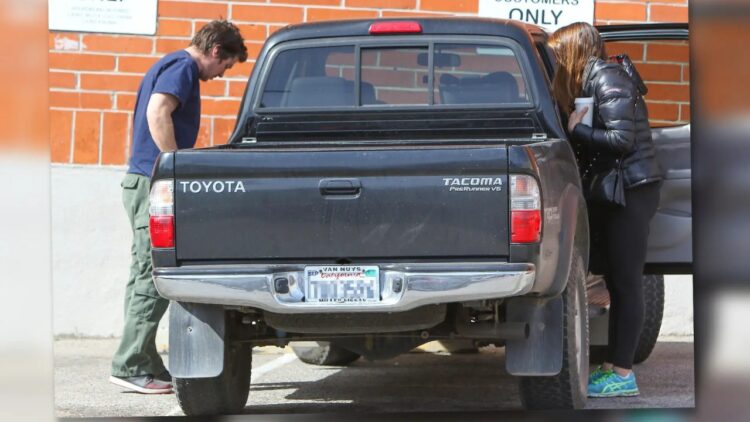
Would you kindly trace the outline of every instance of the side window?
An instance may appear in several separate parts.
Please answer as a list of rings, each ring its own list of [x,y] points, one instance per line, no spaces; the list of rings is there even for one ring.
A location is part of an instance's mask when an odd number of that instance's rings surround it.
[[[261,101],[260,107],[283,107],[287,108],[304,107],[331,107],[354,106],[354,46],[338,46],[336,47],[325,47],[290,49],[280,52],[276,58],[269,73]]]
[[[544,64],[547,74],[549,80],[552,81],[554,75],[556,63],[555,62],[554,52],[552,50],[546,42],[537,42],[536,45],[537,50]]]
[[[690,122],[689,46],[687,40],[657,40],[653,41],[613,41],[605,43],[608,55],[628,54],[648,88],[648,93],[645,97],[647,104],[652,127],[659,127],[683,125]]]
[[[512,50],[508,47],[493,45],[450,44],[436,44],[434,60],[434,104],[508,104],[529,102],[526,86],[519,63]]]
[[[428,78],[428,70],[426,58],[428,49],[424,48],[362,48],[361,53],[361,87],[360,96],[362,105],[390,104],[395,105],[427,105],[429,102],[427,82]]]

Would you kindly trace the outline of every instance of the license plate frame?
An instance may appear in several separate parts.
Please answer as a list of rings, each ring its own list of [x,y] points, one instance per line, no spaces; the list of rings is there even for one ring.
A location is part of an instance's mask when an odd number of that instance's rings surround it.
[[[343,306],[350,305],[379,303],[381,299],[380,284],[380,270],[378,266],[366,265],[318,265],[316,266],[306,266],[304,274],[305,298],[305,303],[320,305],[336,305]]]

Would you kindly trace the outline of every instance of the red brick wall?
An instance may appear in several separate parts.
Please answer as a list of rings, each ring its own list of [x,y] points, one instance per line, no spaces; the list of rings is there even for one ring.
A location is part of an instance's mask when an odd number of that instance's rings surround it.
[[[652,126],[659,126],[672,125],[676,123],[686,123],[690,121],[689,48],[687,41],[680,40],[676,41],[620,42],[612,42],[607,44],[607,50],[610,55],[626,53],[633,61],[649,89],[649,93],[645,97],[647,103]]]
[[[424,16],[475,15],[478,10],[478,0],[317,0],[200,1],[159,0],[157,35],[153,36],[129,36],[49,31],[49,50],[50,121],[52,161],[58,163],[117,165],[126,163],[130,145],[132,112],[137,88],[144,71],[164,54],[187,46],[193,33],[209,20],[222,17],[229,19],[238,25],[246,41],[251,59],[245,64],[236,66],[221,79],[201,84],[203,118],[197,145],[202,146],[224,143],[233,128],[245,84],[254,64],[254,59],[268,35],[287,24],[332,19]],[[595,9],[596,23],[687,21],[687,0],[598,0]]]

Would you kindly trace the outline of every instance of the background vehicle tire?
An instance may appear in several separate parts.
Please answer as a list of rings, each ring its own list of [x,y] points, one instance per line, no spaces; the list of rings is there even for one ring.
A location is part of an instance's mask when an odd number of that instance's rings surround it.
[[[224,370],[218,377],[208,378],[174,378],[174,384],[176,397],[181,408],[187,416],[200,415],[211,415],[234,414],[241,412],[247,403],[250,386],[252,355],[251,345],[245,343],[228,343],[225,347]]]
[[[338,346],[334,345],[329,342],[324,342],[301,342],[291,345],[292,350],[301,361],[308,364],[324,366],[344,366],[358,359],[360,355]]]
[[[585,283],[586,279],[586,273],[581,256],[574,255],[566,288],[563,294],[563,360],[561,372],[554,376],[538,376],[521,377],[520,382],[521,399],[524,407],[529,410],[542,409],[575,409],[584,408],[586,401],[589,370],[588,317],[588,308]]]
[[[634,357],[634,363],[638,364],[644,362],[650,355],[655,347],[660,330],[663,316],[665,291],[663,275],[643,275],[645,305],[644,310],[644,325]]]
[[[663,317],[665,291],[663,275],[643,275],[645,307],[644,305],[644,324],[634,356],[634,363],[637,364],[644,362],[651,354],[656,344],[659,335]],[[598,345],[590,347],[590,362],[600,364],[606,359],[606,346]]]

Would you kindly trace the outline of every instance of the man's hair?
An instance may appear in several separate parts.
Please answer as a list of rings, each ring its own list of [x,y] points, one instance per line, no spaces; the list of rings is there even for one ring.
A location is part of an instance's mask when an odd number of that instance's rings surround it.
[[[215,20],[208,23],[199,30],[193,37],[190,45],[196,47],[199,51],[205,55],[209,55],[215,45],[219,45],[219,58],[223,60],[236,57],[240,63],[244,63],[247,59],[247,49],[241,34],[237,26],[226,20]]]

